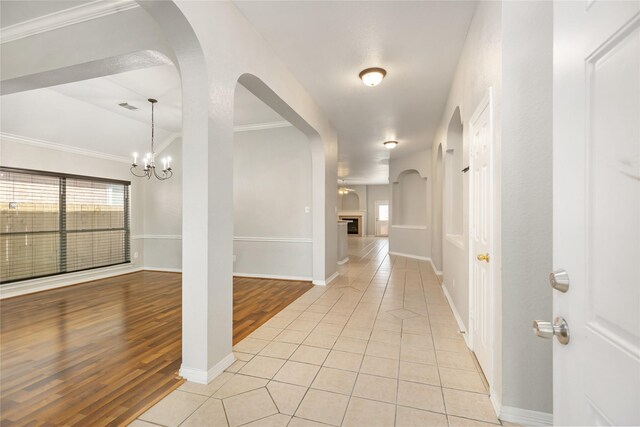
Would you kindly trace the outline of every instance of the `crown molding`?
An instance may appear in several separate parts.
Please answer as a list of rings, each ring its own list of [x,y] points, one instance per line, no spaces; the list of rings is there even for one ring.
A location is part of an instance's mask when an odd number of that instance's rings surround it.
[[[73,147],[61,144],[43,140],[11,134],[4,132],[0,132],[0,139],[41,148],[50,149],[75,154],[125,163],[130,164],[132,159],[125,157],[117,156],[105,153],[89,150]]]
[[[253,124],[242,125],[234,126],[234,132],[241,132],[262,130],[269,129],[289,127],[294,126],[287,121],[279,121],[277,122],[272,122]]]
[[[5,27],[0,30],[0,44],[14,41],[31,36],[98,18],[139,7],[138,3],[132,0],[97,0],[92,2],[86,3],[67,9],[63,10]]]

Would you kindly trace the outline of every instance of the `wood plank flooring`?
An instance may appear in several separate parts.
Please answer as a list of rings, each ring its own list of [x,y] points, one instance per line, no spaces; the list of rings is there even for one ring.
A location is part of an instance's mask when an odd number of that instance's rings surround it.
[[[0,423],[1,427],[22,425],[37,426],[74,425],[80,426],[125,425],[182,383],[177,374],[181,361],[181,274],[144,271],[0,301]],[[311,287],[311,283],[238,278],[234,280],[234,342],[247,335]]]
[[[233,345],[240,341],[314,286],[309,282],[297,281],[271,280],[241,277],[234,277]]]

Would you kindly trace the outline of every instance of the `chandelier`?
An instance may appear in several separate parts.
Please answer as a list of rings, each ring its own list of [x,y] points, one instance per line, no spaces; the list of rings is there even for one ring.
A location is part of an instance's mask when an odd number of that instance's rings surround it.
[[[156,170],[156,155],[154,141],[154,106],[158,101],[155,99],[147,99],[151,104],[151,152],[146,155],[143,160],[144,162],[144,168],[139,173],[137,167],[138,153],[133,153],[133,162],[130,169],[132,174],[137,177],[145,177],[149,180],[153,175],[159,180],[165,180],[171,178],[173,174],[171,166],[171,157],[167,157],[162,159],[163,166],[161,175],[160,176]]]
[[[341,187],[339,187],[338,192],[341,195],[345,195],[351,192],[355,191],[355,189],[349,188],[346,187],[344,181],[345,180],[340,180],[341,184]]]

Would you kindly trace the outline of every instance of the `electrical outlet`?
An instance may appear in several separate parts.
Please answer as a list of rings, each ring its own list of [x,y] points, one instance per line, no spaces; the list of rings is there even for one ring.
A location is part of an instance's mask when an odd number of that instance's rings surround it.
[[[311,209],[309,206],[306,206],[305,209],[305,213],[308,214],[310,213]]]
[[[134,259],[137,259],[139,255],[138,252],[134,252]]]
[[[236,262],[237,258],[236,255],[233,255],[233,262]]]

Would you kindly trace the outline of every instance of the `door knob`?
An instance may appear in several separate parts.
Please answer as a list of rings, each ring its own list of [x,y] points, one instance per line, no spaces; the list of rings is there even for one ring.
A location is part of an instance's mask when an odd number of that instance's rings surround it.
[[[561,344],[565,345],[569,343],[570,339],[569,327],[565,319],[561,317],[557,317],[553,324],[550,322],[535,320],[533,322],[533,331],[538,337],[547,338],[551,338],[555,336]]]
[[[477,260],[480,261],[486,261],[487,263],[490,261],[490,257],[488,253],[484,254],[478,254],[477,256]]]
[[[560,269],[553,272],[549,275],[549,280],[552,288],[559,291],[563,293],[567,292],[569,288],[569,277],[567,271]]]

